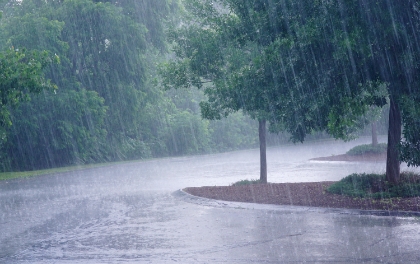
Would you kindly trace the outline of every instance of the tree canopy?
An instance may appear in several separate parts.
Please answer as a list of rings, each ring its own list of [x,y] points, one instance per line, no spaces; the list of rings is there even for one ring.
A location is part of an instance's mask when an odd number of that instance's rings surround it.
[[[335,137],[347,139],[352,129],[371,106],[383,107],[390,98],[390,123],[388,140],[387,180],[396,183],[399,179],[399,162],[404,161],[411,165],[418,165],[418,139],[415,132],[419,127],[415,120],[420,76],[418,61],[420,51],[418,47],[419,31],[418,3],[414,1],[401,2],[344,0],[338,1],[315,1],[261,0],[239,1],[234,0],[204,1],[189,0],[185,3],[191,15],[180,27],[174,28],[173,33],[175,59],[166,66],[170,73],[166,77],[173,86],[202,87],[204,82],[211,81],[210,85],[203,86],[208,100],[201,105],[204,117],[219,118],[241,109],[249,113],[263,113],[274,128],[282,128],[291,133],[293,141],[303,141],[307,135],[315,131],[326,130]],[[401,141],[401,124],[407,136]],[[387,86],[387,95],[378,87]]]

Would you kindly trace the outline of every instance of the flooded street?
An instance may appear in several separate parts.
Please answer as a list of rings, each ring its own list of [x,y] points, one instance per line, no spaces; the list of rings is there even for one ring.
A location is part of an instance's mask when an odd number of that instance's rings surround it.
[[[257,178],[259,174],[259,149],[210,155],[160,159],[112,165],[105,167],[38,177],[0,182],[0,263],[290,263],[310,262],[317,263],[420,263],[420,222],[419,218],[384,217],[354,214],[350,212],[318,209],[232,203],[194,199],[177,191],[185,187],[212,185],[227,185],[239,180]],[[352,172],[384,172],[386,163],[362,163],[314,162],[308,160],[317,157],[342,154],[355,145],[369,142],[368,137],[347,143],[328,141],[274,147],[267,150],[269,182],[304,182],[338,180]]]

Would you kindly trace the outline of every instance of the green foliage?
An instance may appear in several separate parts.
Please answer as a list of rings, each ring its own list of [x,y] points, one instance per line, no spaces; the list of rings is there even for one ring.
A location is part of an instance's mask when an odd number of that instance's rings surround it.
[[[5,140],[6,136],[5,131],[12,123],[10,116],[10,107],[14,107],[23,101],[29,100],[32,93],[38,93],[45,89],[55,90],[57,87],[48,80],[44,78],[43,71],[44,68],[53,61],[45,50],[44,52],[8,49],[0,53],[0,126],[1,140]]]
[[[357,135],[356,130],[366,124],[373,107],[385,105],[388,97],[399,104],[405,128],[400,157],[410,165],[420,165],[418,97],[420,77],[418,64],[420,53],[417,43],[420,26],[420,16],[409,0],[404,2],[347,0],[341,1],[241,0],[184,0],[185,10],[174,0],[146,0],[102,1],[80,0],[52,1],[24,0],[1,3],[4,12],[0,24],[1,102],[0,115],[2,144],[0,152],[5,167],[25,168],[100,161],[198,153],[254,146],[256,131],[247,128],[254,124],[245,115],[255,119],[268,119],[272,133],[286,130],[294,141],[300,141],[317,131],[326,131],[338,138],[348,139]],[[13,110],[9,107],[28,99],[30,94],[55,89],[48,79],[59,87],[57,95],[45,94]],[[203,93],[162,92],[158,84],[167,88],[194,87],[201,88]],[[172,58],[162,64],[162,79],[153,80],[157,73],[156,63]],[[200,119],[198,108],[204,118],[215,120],[231,115],[229,120],[209,121]],[[174,52],[166,57],[161,53],[168,45]],[[179,9],[185,14],[180,23],[175,23]],[[163,30],[168,25],[167,35]],[[164,41],[166,35],[170,43]],[[31,51],[36,49],[48,52]],[[59,60],[60,64],[50,63]]]
[[[354,147],[347,152],[346,154],[354,156],[368,154],[379,154],[386,153],[387,149],[387,144],[385,143],[381,143],[376,145],[368,144],[361,145]]]
[[[183,111],[169,117],[169,138],[166,139],[166,145],[168,146],[169,152],[172,155],[190,154],[199,153],[203,153],[209,150],[209,137],[208,122],[203,122],[199,116],[195,115],[188,111]]]
[[[240,112],[230,114],[227,118],[219,120],[213,120],[209,122],[209,127],[211,134],[211,149],[214,151],[228,151],[232,150],[248,148],[252,147],[254,148],[258,146],[258,125],[256,121],[251,119]]]
[[[333,107],[329,113],[328,120],[328,132],[335,137],[348,141],[354,139],[358,137],[361,130],[365,128],[365,127],[378,119],[381,114],[383,109],[389,110],[389,106],[378,106],[366,104],[366,101],[363,99],[358,100],[354,100],[346,99],[348,100],[343,100],[342,105],[338,105]],[[386,97],[385,93],[383,96]],[[381,85],[377,85],[380,87]]]
[[[249,112],[247,106],[252,99],[245,96],[241,96],[240,91],[236,91],[230,84],[233,80],[233,73],[237,71],[254,56],[254,52],[245,52],[236,45],[235,41],[231,41],[226,30],[230,26],[235,26],[235,21],[228,15],[220,14],[210,2],[206,1],[187,1],[186,6],[193,16],[186,16],[182,27],[174,27],[169,34],[169,40],[172,41],[173,51],[177,58],[163,65],[161,72],[163,79],[163,84],[167,89],[172,88],[190,88],[192,87],[203,88],[207,99],[200,104],[202,116],[209,119],[220,119],[231,113],[242,109],[245,113]]]
[[[404,139],[401,143],[401,160],[407,163],[408,166],[420,166],[420,107],[420,97],[417,93],[415,95],[403,96],[401,100],[401,104],[403,109],[402,113],[402,118],[404,123],[409,125],[404,126],[403,133]]]
[[[134,138],[126,137],[125,136],[122,140],[121,144],[118,149],[119,149],[119,157],[121,160],[140,159],[151,158],[152,156],[151,150],[148,144],[142,140]]]
[[[108,0],[103,1],[93,0],[96,3],[101,2],[106,3],[110,3],[118,7],[123,9],[127,16],[131,19],[143,25],[147,28],[146,36],[146,40],[152,44],[160,50],[164,51],[166,48],[165,36],[164,32],[166,23],[173,23],[177,16],[180,6],[180,0],[126,0],[122,1]]]
[[[2,169],[29,170],[62,166],[76,164],[92,163],[104,160],[104,150],[103,146],[106,142],[106,131],[104,127],[104,122],[107,107],[103,105],[104,101],[96,92],[83,90],[79,91],[70,90],[64,91],[59,91],[55,94],[44,93],[38,96],[33,97],[30,102],[26,102],[12,112],[13,126],[8,129],[8,141],[3,145],[7,158],[2,160]]]
[[[113,160],[125,159],[129,153],[133,153],[128,146],[134,141],[138,147],[142,136],[137,134],[140,128],[142,115],[147,99],[151,92],[151,87],[145,85],[147,80],[146,74],[147,70],[146,61],[143,56],[147,48],[145,39],[146,29],[143,25],[137,22],[127,15],[124,10],[110,3],[94,2],[87,0],[73,0],[63,2],[57,12],[57,16],[65,22],[65,26],[62,32],[62,39],[69,44],[68,56],[70,65],[61,74],[68,78],[75,76],[77,82],[86,89],[95,91],[105,100],[105,104],[109,110],[105,120],[107,130],[109,158]]]
[[[200,117],[200,111],[199,102],[204,99],[203,91],[195,89],[172,89],[164,92],[164,100],[160,101],[156,104],[148,104],[147,109],[147,114],[144,120],[145,127],[143,133],[143,139],[149,148],[153,156],[181,155],[201,153],[215,152],[253,147],[257,146],[257,132],[255,128],[255,122],[241,113],[236,113],[223,120],[205,120]]]
[[[189,0],[186,5],[192,16],[187,17],[183,26],[173,29],[170,34],[176,58],[166,65],[163,75],[165,87],[203,87],[208,100],[200,104],[203,116],[210,119],[219,119],[239,110],[260,119],[268,119],[274,128],[286,129],[291,135],[293,141],[303,141],[307,134],[328,128],[338,137],[345,137],[348,133],[344,130],[354,125],[355,118],[367,112],[367,105],[380,96],[376,94],[374,85],[359,85],[359,80],[350,92],[345,76],[349,76],[352,69],[339,67],[336,74],[324,74],[335,69],[343,60],[348,61],[347,55],[348,47],[342,44],[342,38],[326,38],[325,34],[333,31],[342,34],[342,26],[339,11],[333,3],[305,1],[301,3],[286,1],[282,4],[271,4],[264,1],[256,0],[245,3],[241,1],[205,1]],[[324,22],[329,19],[324,10],[330,12],[333,24]],[[311,60],[301,54],[310,54]],[[301,14],[306,14],[305,19],[301,19]],[[210,80],[209,86],[202,85]]]
[[[246,180],[241,180],[231,184],[231,186],[239,186],[244,185],[259,184],[261,183],[259,179],[250,179],[252,180],[244,179]]]
[[[58,85],[59,89],[56,95],[45,94],[35,99],[13,112],[14,126],[3,134],[9,141],[1,148],[2,164],[3,168],[28,169],[94,162],[125,159],[146,158],[151,156],[155,145],[166,145],[155,126],[157,118],[150,115],[159,111],[158,109],[167,98],[159,93],[150,76],[154,74],[156,59],[163,56],[156,51],[165,51],[163,26],[165,21],[173,18],[171,13],[177,10],[178,1],[154,0],[124,1],[97,1],[85,0],[51,1],[26,0],[7,4],[0,26],[0,47],[5,48],[11,46],[22,51],[22,47],[44,49],[60,58],[62,64],[49,64],[43,67],[45,75]]]
[[[397,197],[401,197],[405,198],[410,197],[416,197],[420,196],[420,175],[406,172],[401,174],[401,180],[399,185],[393,185],[385,181],[385,174],[352,174],[333,184],[326,190],[330,193],[351,196],[351,197],[372,198],[376,199]]]
[[[370,174],[352,174],[337,182],[330,186],[327,191],[331,193],[351,196],[356,197],[365,197],[370,194],[367,192],[375,187],[379,189],[383,190],[385,185],[385,179],[384,175]]]
[[[393,113],[389,123],[392,134],[388,139],[397,141],[388,143],[390,166],[397,167],[400,156],[411,165],[420,165],[420,152],[416,121],[418,111],[414,108],[420,85],[420,68],[417,63],[420,58],[420,48],[416,44],[420,36],[420,16],[418,12],[418,4],[414,1],[395,2],[385,1],[332,1],[252,0],[248,1],[230,0],[188,0],[186,7],[191,13],[183,24],[172,31],[172,37],[175,57],[168,68],[170,80],[175,80],[172,85],[188,87],[195,86],[204,88],[208,100],[201,104],[202,112],[206,118],[219,119],[239,110],[256,117],[268,120],[275,128],[279,127],[290,133],[292,141],[300,142],[315,131],[327,131],[335,137],[348,140],[357,136],[357,131],[367,123],[367,118],[373,107],[383,107],[389,98]],[[400,139],[400,109],[403,117],[403,124],[406,129],[407,138],[397,150]],[[392,173],[388,166],[387,178],[397,183],[399,172]],[[207,87],[202,83],[211,82]]]
[[[65,23],[61,21],[51,19],[46,17],[47,13],[41,16],[35,12],[21,14],[23,16],[16,16],[8,17],[1,26],[5,37],[1,39],[3,46],[12,45],[16,48],[20,48],[24,47],[31,50],[47,50],[52,54],[56,54],[66,59],[65,52],[68,52],[68,44],[61,39],[61,33],[65,25]],[[30,4],[25,1],[25,5]]]

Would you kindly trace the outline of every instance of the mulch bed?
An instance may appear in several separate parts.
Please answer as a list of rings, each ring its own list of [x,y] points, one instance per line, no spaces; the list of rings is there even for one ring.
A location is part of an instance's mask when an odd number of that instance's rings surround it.
[[[412,198],[405,198],[381,199],[383,200],[355,198],[328,193],[324,190],[334,182],[313,182],[311,183],[278,183],[258,184],[235,186],[216,186],[190,187],[183,190],[188,193],[196,196],[219,200],[241,202],[245,202],[267,204],[306,206],[332,208],[344,208],[351,209],[374,210],[401,211],[420,211],[420,197]]]
[[[305,206],[331,208],[339,208],[369,210],[406,211],[411,211],[420,212],[420,197],[409,198],[376,199],[356,198],[327,193],[326,190],[333,182],[314,182],[310,183],[279,183],[257,184],[234,186],[215,186],[193,187],[185,188],[184,191],[195,196],[227,201],[244,202],[267,204]],[[360,161],[379,162],[386,160],[386,155],[373,155],[360,157],[344,155],[337,155],[337,156],[318,158],[314,160],[343,161]]]

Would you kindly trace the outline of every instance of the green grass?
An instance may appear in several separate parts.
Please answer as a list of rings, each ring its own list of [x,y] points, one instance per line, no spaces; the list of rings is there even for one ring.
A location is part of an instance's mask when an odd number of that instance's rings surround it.
[[[401,175],[401,182],[397,185],[393,185],[385,181],[385,174],[352,174],[344,178],[338,182],[331,185],[326,191],[330,193],[344,195],[354,197],[379,199],[384,198],[402,197],[400,198],[416,197],[420,196],[420,175],[409,172],[403,172]]]
[[[105,166],[103,165],[84,165],[82,166],[75,166],[58,168],[41,170],[32,171],[14,172],[4,172],[0,173],[0,180],[6,180],[18,178],[24,178],[42,175],[49,174],[65,172],[72,171],[89,168],[92,167],[96,167]]]
[[[374,146],[371,144],[366,144],[357,146],[349,150],[346,154],[348,155],[357,156],[355,155],[374,154],[379,154],[386,153],[387,148],[387,144],[385,143],[381,143]]]
[[[24,178],[42,175],[49,174],[59,173],[73,171],[86,169],[90,168],[94,168],[108,166],[116,164],[120,164],[134,162],[138,162],[138,160],[134,160],[132,161],[123,161],[107,163],[102,163],[83,165],[79,165],[57,168],[31,171],[15,172],[1,172],[0,175],[0,181],[3,180],[8,180],[18,178]]]
[[[0,173],[0,180],[6,180],[18,178],[24,178],[29,177],[46,174],[49,174],[49,170],[40,170],[38,171],[33,171],[15,172],[4,172]],[[53,173],[52,171],[51,173]]]
[[[249,180],[247,179],[245,180],[241,180],[231,184],[231,186],[249,185],[252,184],[259,184],[261,183],[259,179],[253,179]]]

